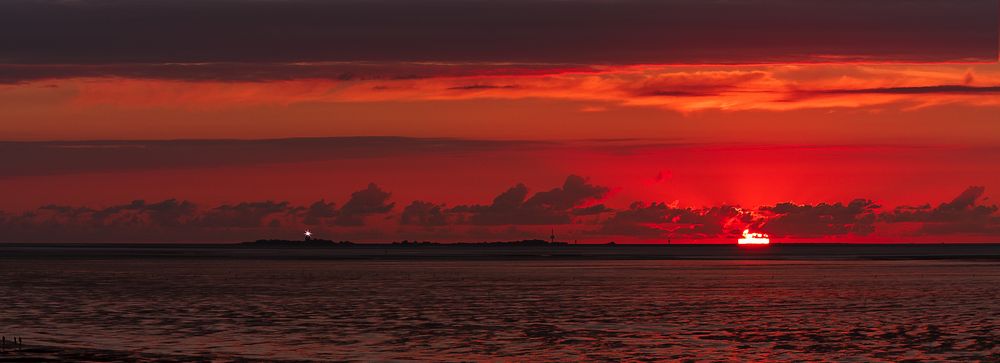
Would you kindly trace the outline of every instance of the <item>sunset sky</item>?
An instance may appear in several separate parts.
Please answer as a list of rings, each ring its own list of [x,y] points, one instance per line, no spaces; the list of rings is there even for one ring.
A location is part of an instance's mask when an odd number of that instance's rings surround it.
[[[262,238],[298,239],[305,228],[322,238],[368,242],[427,240],[444,242],[544,238],[554,229],[558,239],[591,243],[732,242],[747,226],[784,242],[986,242],[1000,239],[1000,68],[997,0],[666,0],[427,0],[180,0],[8,0],[0,3],[0,242],[228,242]]]

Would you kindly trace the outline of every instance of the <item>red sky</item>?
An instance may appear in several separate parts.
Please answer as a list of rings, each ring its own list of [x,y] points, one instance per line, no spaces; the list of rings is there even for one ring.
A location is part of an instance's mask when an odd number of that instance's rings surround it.
[[[15,1],[0,6],[0,33],[30,23],[30,31],[6,36],[0,64],[0,241],[235,241],[263,237],[294,238],[307,227],[326,238],[365,241],[413,240],[462,241],[544,237],[552,227],[564,238],[590,242],[730,241],[748,225],[784,241],[925,242],[995,241],[1000,234],[1000,217],[992,197],[1000,186],[1000,74],[995,1],[943,2],[700,1],[627,1],[620,4],[575,0],[556,8],[545,2],[505,1],[486,4],[442,0],[434,11],[391,0],[383,13],[354,2],[262,2],[236,8],[231,1],[181,2],[152,1],[140,6],[98,0],[66,3]],[[194,7],[203,14],[182,29],[173,27]]]

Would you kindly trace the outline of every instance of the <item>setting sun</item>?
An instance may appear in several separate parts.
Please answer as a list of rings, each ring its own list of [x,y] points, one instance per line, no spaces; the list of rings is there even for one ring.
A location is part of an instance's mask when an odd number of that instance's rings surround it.
[[[745,229],[742,234],[743,238],[738,239],[738,245],[768,245],[770,242],[768,234],[756,233],[750,233],[749,229]]]

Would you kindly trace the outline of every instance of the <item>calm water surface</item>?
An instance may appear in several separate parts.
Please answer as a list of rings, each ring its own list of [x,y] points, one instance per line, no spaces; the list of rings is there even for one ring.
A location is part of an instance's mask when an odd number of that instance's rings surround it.
[[[279,359],[351,360],[681,360],[793,360],[836,359],[870,361],[929,360],[1000,361],[1000,265],[995,262],[927,261],[346,261],[99,259],[91,260],[0,260],[0,329],[5,335],[18,334],[31,343],[174,354]]]

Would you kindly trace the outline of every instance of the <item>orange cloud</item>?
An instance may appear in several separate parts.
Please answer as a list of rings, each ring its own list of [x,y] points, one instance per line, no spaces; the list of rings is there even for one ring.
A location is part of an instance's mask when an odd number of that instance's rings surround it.
[[[348,80],[311,79],[263,82],[195,82],[168,80],[102,78],[50,81],[75,91],[70,104],[76,106],[109,105],[132,107],[222,108],[261,105],[282,105],[313,102],[368,102],[491,99],[552,99],[590,101],[628,106],[656,107],[683,112],[710,110],[782,110],[867,107],[900,103],[912,109],[945,104],[962,104],[993,107],[1000,105],[1000,65],[824,65],[713,66],[652,66],[608,67],[595,72],[560,72],[540,75],[468,76],[412,79]]]

